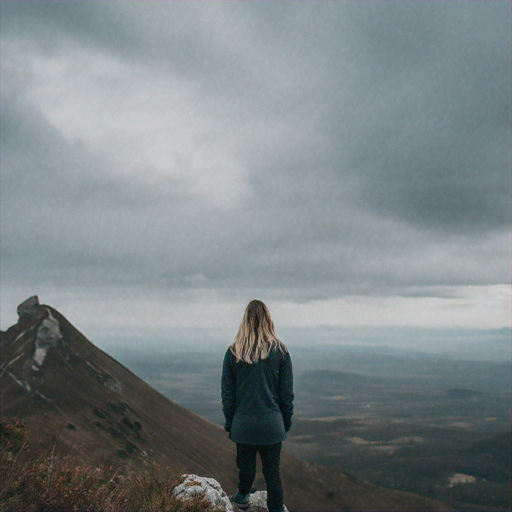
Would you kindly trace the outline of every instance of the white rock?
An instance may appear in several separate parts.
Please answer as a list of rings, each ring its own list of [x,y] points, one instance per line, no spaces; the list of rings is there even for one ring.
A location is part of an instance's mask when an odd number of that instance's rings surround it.
[[[267,503],[267,491],[257,491],[250,494],[249,503],[249,510],[254,509],[261,509],[268,510]],[[288,512],[287,506],[284,506],[284,512]]]
[[[185,501],[200,496],[206,499],[211,505],[213,510],[221,512],[233,512],[233,507],[227,495],[223,490],[219,483],[213,478],[200,477],[196,475],[190,474],[188,475],[183,475],[185,478],[183,482],[175,488],[173,492],[175,496]]]
[[[227,495],[216,480],[212,478],[200,477],[196,475],[190,474],[188,475],[183,475],[184,481],[174,489],[173,493],[178,497],[185,501],[200,496],[205,498],[211,505],[213,510],[221,512],[229,512],[238,511],[239,509],[231,503]],[[267,504],[267,491],[257,491],[250,494],[247,512],[256,511],[268,511]],[[287,506],[284,506],[284,511],[288,512]]]
[[[36,370],[37,371],[41,367],[44,360],[46,356],[47,348],[45,347],[38,347],[35,349],[34,358],[33,356],[34,363],[33,361],[32,369]]]
[[[49,316],[41,322],[36,335],[36,348],[41,348],[55,345],[62,337],[60,329],[60,324],[49,312]]]
[[[457,473],[455,473],[449,480],[449,482],[448,487],[451,488],[459,484],[472,484],[476,483],[477,479],[474,476],[465,474]]]
[[[62,339],[59,322],[49,313],[48,317],[42,321],[36,334],[34,360],[32,368],[37,371],[42,365],[47,354],[48,349],[56,344],[60,340]]]

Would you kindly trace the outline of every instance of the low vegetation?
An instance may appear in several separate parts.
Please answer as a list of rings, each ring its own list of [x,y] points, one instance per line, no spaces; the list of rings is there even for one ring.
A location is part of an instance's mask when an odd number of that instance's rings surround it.
[[[167,474],[148,464],[145,470],[130,471],[122,474],[113,467],[93,467],[75,464],[72,459],[49,453],[36,456],[25,440],[25,425],[20,420],[1,422],[1,512],[65,512],[69,511],[92,512],[102,511],[107,512],[134,511],[148,512],[181,511],[185,512],[208,510],[208,504],[199,498],[184,502],[173,496],[173,490],[181,481],[181,475]]]

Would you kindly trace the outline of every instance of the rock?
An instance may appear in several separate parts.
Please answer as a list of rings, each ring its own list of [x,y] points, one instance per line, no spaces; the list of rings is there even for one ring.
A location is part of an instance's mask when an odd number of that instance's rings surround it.
[[[213,478],[200,477],[196,475],[190,474],[188,475],[183,475],[185,478],[183,482],[175,488],[173,492],[175,496],[185,501],[200,496],[206,499],[211,505],[211,510],[227,512],[233,512],[233,507],[227,495],[223,490],[219,483]]]
[[[85,361],[95,379],[111,391],[119,393],[122,392],[122,388],[119,382],[107,372],[99,368],[95,365],[89,361]]]
[[[39,370],[43,363],[49,348],[55,346],[57,342],[62,339],[59,322],[48,312],[49,316],[41,322],[36,334],[34,360],[32,367],[33,370]]]
[[[62,337],[60,329],[60,325],[58,321],[49,313],[48,317],[42,321],[37,331],[36,338],[36,348],[42,348],[55,345]]]
[[[30,297],[20,304],[17,308],[17,312],[19,317],[18,322],[22,322],[34,318],[38,314],[40,306],[38,296],[35,295]]]
[[[267,503],[267,491],[257,491],[252,493],[251,494],[249,500],[249,508],[245,509],[249,512],[268,512]],[[284,511],[288,512],[287,506],[284,506]]]
[[[455,473],[449,480],[448,488],[452,488],[456,485],[465,484],[475,484],[477,481],[476,477],[470,475],[458,473]]]
[[[229,498],[216,480],[212,478],[200,477],[196,475],[191,474],[187,475],[183,475],[184,481],[174,489],[173,493],[178,497],[184,501],[199,496],[204,497],[210,504],[212,508],[211,510],[229,512],[240,510],[230,502]],[[250,494],[249,505],[245,512],[268,512],[267,503],[267,491],[257,491]],[[283,511],[288,512],[286,505]]]

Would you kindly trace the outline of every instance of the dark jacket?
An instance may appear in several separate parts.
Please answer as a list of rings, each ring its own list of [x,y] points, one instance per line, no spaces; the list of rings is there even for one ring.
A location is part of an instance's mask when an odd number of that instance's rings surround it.
[[[284,353],[275,347],[266,358],[252,364],[241,361],[238,362],[229,348],[224,357],[221,387],[222,404],[225,420],[225,428],[230,434],[230,439],[236,443],[247,444],[274,444],[283,441],[286,437],[286,432],[290,429],[293,410],[293,376],[291,359],[287,349]]]

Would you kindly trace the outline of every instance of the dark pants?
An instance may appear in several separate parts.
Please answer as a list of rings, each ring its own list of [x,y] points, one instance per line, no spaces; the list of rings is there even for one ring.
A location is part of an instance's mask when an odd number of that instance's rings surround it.
[[[239,491],[244,494],[249,493],[253,484],[256,473],[256,454],[259,452],[262,464],[262,469],[267,488],[267,505],[269,512],[279,512],[283,511],[283,489],[280,474],[280,461],[281,443],[269,445],[259,445],[237,444],[237,454],[236,461],[239,472]]]

